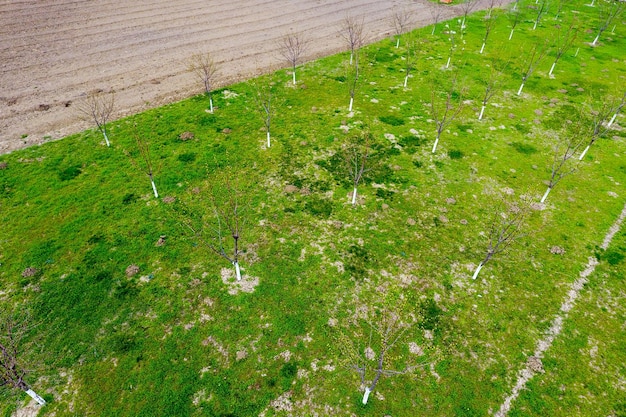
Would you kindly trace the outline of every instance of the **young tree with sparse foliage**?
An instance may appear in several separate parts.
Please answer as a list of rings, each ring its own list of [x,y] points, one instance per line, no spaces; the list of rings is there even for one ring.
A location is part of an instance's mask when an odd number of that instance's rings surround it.
[[[626,2],[619,0],[601,0],[599,11],[599,17],[600,23],[597,36],[594,39],[591,45],[596,46],[600,38],[603,33],[610,25],[613,21],[621,15],[626,8]]]
[[[481,109],[479,115],[478,120],[482,120],[486,107],[489,101],[497,92],[501,90],[502,82],[505,78],[504,79],[503,73],[508,65],[508,61],[502,68],[496,68],[496,65],[492,63],[490,67],[489,73],[488,77],[484,79],[484,93],[482,97]]]
[[[40,396],[26,383],[25,379],[28,373],[25,361],[26,352],[28,348],[28,344],[25,337],[28,332],[31,325],[28,315],[23,313],[16,313],[9,307],[3,306],[0,310],[0,387],[4,386],[23,391],[33,399],[40,405],[45,405],[46,401]]]
[[[612,118],[610,120],[607,125],[607,128],[610,128],[611,126],[615,121],[617,117],[620,113],[626,104],[626,92],[625,90],[624,94],[621,99],[617,104],[614,109]]]
[[[216,79],[218,75],[219,67],[209,52],[204,54],[194,54],[191,59],[189,69],[202,81],[205,92],[209,99],[209,110],[212,114],[214,110],[212,95],[212,92]]]
[[[591,136],[586,147],[580,155],[578,160],[582,160],[592,145],[607,132],[608,128],[607,126],[609,118],[613,113],[616,106],[607,96],[606,98],[602,98],[596,107],[587,112],[581,110],[580,118],[582,122],[591,126]]]
[[[108,93],[98,90],[88,94],[85,98],[78,103],[77,108],[82,118],[86,121],[96,124],[97,128],[104,137],[107,147],[111,146],[108,136],[108,131],[107,126],[113,114],[115,103],[113,92]]]
[[[516,95],[520,96],[527,80],[530,78],[538,66],[549,52],[549,49],[545,43],[540,45],[539,44],[535,44],[531,47],[530,51],[526,54],[525,61],[522,67],[522,82],[518,91]]]
[[[350,51],[350,64],[353,63],[355,55],[358,57],[358,50],[366,43],[366,37],[364,29],[364,18],[358,19],[352,16],[346,16],[343,21],[340,31],[340,35],[344,38]]]
[[[439,22],[441,18],[442,12],[441,6],[437,4],[433,4],[431,3],[428,8],[432,18],[432,28],[431,35],[435,35],[436,27]]]
[[[552,189],[565,177],[575,172],[578,166],[574,163],[574,156],[584,141],[581,138],[580,130],[579,126],[573,126],[561,133],[554,148],[553,158],[550,178],[548,182],[548,188],[539,202],[544,203]]]
[[[507,250],[516,242],[525,235],[526,224],[530,211],[530,207],[524,196],[519,203],[509,204],[504,201],[500,201],[494,208],[489,226],[487,250],[485,256],[476,269],[472,277],[475,280],[483,267],[495,256]]]
[[[560,24],[558,28],[554,46],[556,50],[555,59],[551,67],[548,75],[552,76],[554,70],[556,65],[559,60],[571,47],[575,41],[578,34],[578,29],[573,18],[571,22],[565,30]]]
[[[457,75],[455,74],[452,78],[449,88],[444,92],[440,91],[437,84],[433,78],[431,86],[431,114],[436,125],[436,138],[431,153],[435,153],[442,133],[456,118],[464,107],[463,98],[465,88],[457,89]]]
[[[135,141],[139,155],[139,158],[132,157],[128,151],[127,154],[130,158],[133,165],[139,169],[147,175],[150,181],[155,198],[159,197],[154,180],[154,176],[155,172],[148,139],[142,134],[138,132],[136,124],[135,126],[134,135]]]
[[[308,41],[302,33],[291,33],[286,35],[280,40],[279,49],[282,56],[290,65],[292,69],[292,79],[293,85],[296,85],[296,68],[299,62],[308,49]]]
[[[199,190],[195,197],[197,201],[191,201],[187,204],[179,203],[178,207],[183,225],[192,232],[195,238],[214,253],[228,261],[235,268],[236,281],[241,281],[242,277],[240,265],[242,235],[247,224],[250,194],[249,190],[244,187],[238,178],[243,177],[248,173],[240,172],[235,173],[234,169],[226,168],[211,182],[207,182],[204,190]],[[210,202],[211,209],[205,212],[206,202]]]
[[[271,129],[273,117],[275,112],[274,105],[274,94],[272,88],[274,83],[270,80],[265,84],[255,84],[254,98],[257,110],[263,122],[266,133],[266,142],[267,148],[271,148]]]
[[[364,132],[363,134],[352,138],[345,144],[343,149],[344,157],[344,162],[346,170],[349,174],[353,189],[351,204],[356,206],[357,198],[357,190],[358,186],[363,179],[364,175],[370,168],[370,159],[372,151],[371,147],[372,135],[368,132]]]
[[[405,9],[395,9],[392,17],[392,21],[396,38],[396,47],[397,49],[400,45],[401,36],[410,28],[412,21],[412,14],[409,10]]]
[[[540,22],[541,19],[546,12],[547,14],[549,4],[547,0],[540,0],[538,4],[537,11],[537,15],[534,22],[533,29],[534,30],[535,30]]]

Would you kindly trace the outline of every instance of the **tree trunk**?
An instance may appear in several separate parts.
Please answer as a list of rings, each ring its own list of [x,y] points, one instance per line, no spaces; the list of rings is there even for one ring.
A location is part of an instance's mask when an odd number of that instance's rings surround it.
[[[269,128],[266,133],[267,142],[267,146],[268,148],[271,147],[271,141]]]
[[[296,85],[296,71],[294,66],[292,75],[293,85]]]
[[[46,403],[47,402],[34,391],[31,389],[29,388],[24,391],[40,405],[45,405]]]
[[[353,97],[350,98],[349,109],[348,108],[349,112],[351,112],[353,107]]]
[[[404,81],[404,85],[403,83],[404,88],[406,88],[408,83],[408,75],[406,75]]]
[[[481,262],[476,269],[472,277],[472,278],[474,281],[477,277],[480,271],[484,265],[483,262]]]
[[[485,42],[483,42],[480,50],[480,54],[482,54],[484,50],[485,46]]]
[[[433,28],[431,32],[431,35],[434,35],[435,33],[436,25],[437,24],[433,25]]]
[[[238,261],[234,261],[233,264],[235,268],[236,275],[236,279],[237,281],[241,281],[241,274],[240,267],[238,263]]]
[[[486,106],[484,105],[482,105],[481,110],[479,115],[478,120],[482,120],[482,119],[484,112]]]
[[[549,76],[552,76],[556,63],[556,60],[552,65],[550,70],[549,72]]]
[[[599,39],[601,33],[599,33],[596,37],[592,43],[593,46],[596,46],[597,42]]]
[[[439,135],[438,135],[435,141],[432,149],[432,153],[435,153],[436,151],[436,150],[438,143],[439,139]]]
[[[548,196],[552,188],[550,187],[548,187],[542,198],[541,197],[540,203],[544,203]]]
[[[371,392],[371,391],[368,386],[367,388],[366,386],[364,394],[362,401],[362,404],[365,405],[367,404],[369,396]]]
[[[353,62],[353,52],[351,52],[350,56],[350,60],[349,62],[351,66]]]
[[[398,48],[400,43],[400,37],[398,37],[397,40],[396,44],[396,48]]]
[[[110,143],[106,132],[106,128],[103,128],[102,133],[104,137],[107,147],[110,147]]]
[[[587,146],[584,150],[579,157],[579,160],[582,160],[586,154],[589,149],[591,145],[587,145]]]
[[[522,92],[524,86],[524,82],[523,81],[517,93],[518,96],[520,96]]]
[[[614,122],[615,121],[618,114],[617,112],[616,112],[611,119],[607,125],[607,128],[609,128]]]
[[[212,97],[209,97],[210,107],[210,113],[213,113],[213,102]]]
[[[352,205],[356,205],[357,195],[357,187],[354,187],[352,197],[351,203]]]
[[[158,198],[158,194],[157,189],[153,180],[151,176],[150,179],[151,183],[155,198]]]
[[[538,20],[536,20],[533,27],[533,30],[535,30],[538,24]]]
[[[451,57],[449,57],[446,64],[446,68],[445,66],[446,69],[449,68],[450,63],[451,59]]]
[[[514,29],[515,28],[512,28],[509,36],[508,40],[511,40],[513,35]]]

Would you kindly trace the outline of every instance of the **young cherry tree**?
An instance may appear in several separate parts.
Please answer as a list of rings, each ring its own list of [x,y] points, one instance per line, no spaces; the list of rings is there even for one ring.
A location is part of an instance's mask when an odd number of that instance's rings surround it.
[[[612,124],[613,124],[623,108],[626,104],[626,92],[625,90],[624,94],[621,99],[617,104],[615,107],[612,118],[610,120],[607,125],[607,128],[610,128]]]
[[[452,57],[456,49],[456,40],[455,36],[456,34],[453,30],[448,31],[448,32],[450,44],[449,53],[445,67],[447,70],[450,66]]]
[[[346,69],[347,71],[347,76],[349,91],[350,99],[349,103],[348,112],[352,112],[354,103],[354,99],[357,91],[360,85],[359,82],[360,71],[359,60],[359,52],[358,49],[355,53],[355,61],[354,65],[348,65]]]
[[[578,126],[562,132],[554,148],[553,158],[550,178],[548,182],[548,188],[539,202],[544,203],[552,189],[565,177],[576,171],[577,166],[574,162],[574,156],[584,141],[581,138],[579,126]]]
[[[515,29],[522,19],[522,13],[520,9],[518,8],[512,8],[507,14],[510,23],[511,29],[508,39],[510,41],[512,38]]]
[[[500,201],[494,207],[487,237],[488,241],[487,248],[485,256],[476,269],[472,277],[473,281],[477,278],[480,271],[493,257],[507,250],[516,242],[525,235],[526,224],[530,211],[530,207],[524,196],[519,203],[508,204],[506,201]]]
[[[184,226],[191,231],[194,237],[211,251],[229,262],[235,268],[236,281],[241,281],[242,277],[240,263],[241,253],[241,239],[247,223],[250,194],[249,190],[245,189],[238,180],[239,176],[244,177],[247,173],[239,172],[235,173],[233,169],[224,168],[215,178],[212,182],[207,181],[204,190],[199,191],[196,197],[198,201],[193,201],[187,205],[179,204],[178,209]],[[210,201],[211,210],[205,213],[206,200]],[[208,192],[208,198],[204,197]]]
[[[502,68],[497,68],[495,63],[492,63],[488,77],[484,79],[484,93],[482,97],[481,109],[479,115],[478,120],[482,120],[486,107],[489,101],[497,92],[501,90],[502,86],[502,82],[505,78],[503,75],[508,65],[508,62],[501,67]]]
[[[345,145],[343,149],[344,155],[344,162],[346,170],[348,173],[353,187],[353,191],[351,200],[351,204],[355,207],[357,200],[357,192],[358,186],[363,179],[365,173],[370,170],[370,159],[372,151],[371,147],[372,135],[368,132],[364,132],[363,134],[351,138]]]
[[[45,405],[46,401],[40,396],[29,386],[25,380],[28,373],[26,365],[26,352],[28,349],[28,344],[25,337],[29,330],[30,323],[28,317],[23,314],[17,314],[10,308],[5,308],[4,305],[0,311],[0,387],[4,386],[23,391],[33,399],[40,405]]]
[[[442,133],[460,113],[464,106],[463,97],[465,91],[464,87],[457,91],[457,76],[456,73],[453,77],[449,87],[445,92],[439,91],[434,78],[431,87],[431,113],[436,125],[436,138],[431,153],[435,153]]]
[[[599,19],[600,23],[597,35],[591,44],[592,46],[596,46],[600,38],[603,33],[610,25],[613,21],[621,15],[626,8],[626,2],[618,0],[601,0],[600,7],[598,8],[599,12]]]
[[[537,15],[534,22],[533,29],[534,30],[536,29],[543,15],[547,13],[549,4],[548,1],[550,0],[540,0],[538,4],[537,11]]]
[[[549,51],[549,49],[546,44],[538,45],[540,44],[534,44],[526,55],[525,60],[522,69],[522,82],[518,91],[516,95],[520,96],[527,80],[532,76],[537,67],[542,61],[545,57]]]
[[[293,85],[296,85],[296,67],[307,51],[309,42],[302,33],[291,33],[286,35],[280,40],[279,49],[282,56],[290,65],[292,69],[292,79]]]
[[[571,47],[575,41],[577,37],[578,33],[578,29],[576,25],[574,20],[572,20],[569,26],[565,29],[559,25],[555,42],[555,47],[556,51],[555,55],[555,59],[551,67],[549,72],[549,76],[552,76],[554,70],[556,65],[559,60]]]
[[[148,139],[143,134],[138,132],[137,126],[135,124],[134,136],[139,156],[134,158],[131,153],[127,152],[126,153],[130,158],[133,165],[147,175],[150,181],[153,193],[155,198],[159,197],[157,189],[154,180],[155,171]]]
[[[100,90],[95,91],[90,93],[82,100],[77,105],[78,111],[82,119],[88,122],[96,124],[97,128],[103,136],[107,147],[110,147],[110,143],[108,135],[107,125],[112,117],[115,105],[114,92],[106,93]]]
[[[465,25],[467,17],[476,6],[478,2],[477,0],[465,0],[460,6],[463,13],[463,16],[461,24],[461,31],[463,31],[466,27],[466,25]]]
[[[401,36],[411,27],[412,23],[412,14],[410,10],[404,9],[395,9],[392,17],[392,21],[396,38],[396,47],[397,49],[400,45]]]
[[[614,112],[616,105],[608,98],[603,98],[596,108],[591,110],[588,114],[581,112],[580,118],[586,123],[592,127],[591,132],[591,136],[586,147],[580,155],[578,160],[582,160],[592,145],[607,132],[608,128],[606,125],[608,120]]]
[[[199,53],[192,56],[189,66],[189,70],[195,74],[201,81],[203,85],[205,93],[209,99],[209,110],[212,114],[214,110],[212,92],[218,76],[219,67],[211,54],[209,53],[201,54]]]
[[[343,21],[340,31],[340,35],[346,42],[350,51],[350,64],[352,64],[359,50],[366,42],[366,35],[364,29],[364,18],[359,19],[352,16],[346,16]]]
[[[484,20],[485,24],[485,33],[483,39],[482,45],[480,51],[481,55],[484,51],[487,41],[488,38],[495,24],[496,19],[497,15],[487,15],[489,16],[485,16]]]
[[[420,317],[414,313],[416,306],[409,307],[406,298],[401,292],[387,289],[383,297],[382,303],[372,303],[373,306],[363,305],[357,306],[357,311],[347,329],[338,334],[336,346],[340,355],[339,362],[344,368],[357,373],[359,377],[360,387],[363,391],[362,404],[367,405],[370,396],[375,390],[381,378],[386,377],[412,374],[426,365],[426,361],[418,362],[413,361],[402,354],[408,343],[409,334],[412,340],[421,339],[422,345],[427,347],[431,356],[435,356],[429,342],[422,337],[415,334],[420,322]]]
[[[438,24],[441,18],[442,12],[441,6],[437,4],[433,3],[430,3],[428,8],[432,18],[432,27],[431,36],[435,34],[437,24]]]
[[[407,88],[409,78],[411,73],[415,67],[415,64],[417,60],[417,55],[419,51],[421,44],[421,40],[409,36],[406,41],[406,51],[404,63],[405,69],[405,74],[403,86],[405,88]]]
[[[263,122],[266,133],[266,144],[267,148],[271,148],[271,130],[272,122],[275,111],[274,95],[272,88],[274,83],[270,80],[264,84],[255,84],[254,98],[257,111]]]

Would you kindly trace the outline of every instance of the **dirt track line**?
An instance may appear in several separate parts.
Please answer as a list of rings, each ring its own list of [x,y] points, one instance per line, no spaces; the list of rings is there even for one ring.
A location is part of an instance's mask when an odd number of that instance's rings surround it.
[[[560,308],[560,313],[554,318],[546,335],[543,339],[539,340],[533,356],[537,358],[542,358],[545,351],[549,349],[556,337],[561,333],[564,321],[567,317],[567,313],[574,307],[575,302],[581,291],[588,282],[588,277],[594,272],[595,268],[598,264],[598,260],[594,257],[589,257],[588,263],[577,279],[572,283],[565,299]],[[524,389],[528,381],[533,378],[536,373],[528,361],[524,368],[519,372],[517,382],[494,416],[497,417],[505,417],[510,410],[512,402],[518,397],[520,392]],[[626,216],[626,204],[621,213],[609,230],[604,238],[601,248],[606,250],[615,235],[619,230]]]

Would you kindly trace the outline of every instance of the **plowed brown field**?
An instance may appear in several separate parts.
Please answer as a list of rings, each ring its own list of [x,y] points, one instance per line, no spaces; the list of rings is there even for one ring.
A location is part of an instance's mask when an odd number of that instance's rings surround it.
[[[116,118],[187,97],[201,91],[201,86],[186,69],[191,54],[210,51],[221,65],[220,84],[226,84],[284,64],[277,51],[279,39],[289,32],[302,32],[313,41],[308,51],[308,60],[345,49],[345,42],[338,33],[345,16],[363,17],[371,42],[393,34],[392,14],[399,9],[413,10],[413,26],[424,26],[433,19],[429,7],[441,7],[443,20],[462,13],[456,6],[435,5],[423,0],[136,0],[129,1],[109,0],[5,0],[0,3],[0,154],[75,133],[90,126],[79,119],[75,103],[89,91],[99,89],[116,92]],[[476,10],[487,6],[488,0],[481,0]]]

